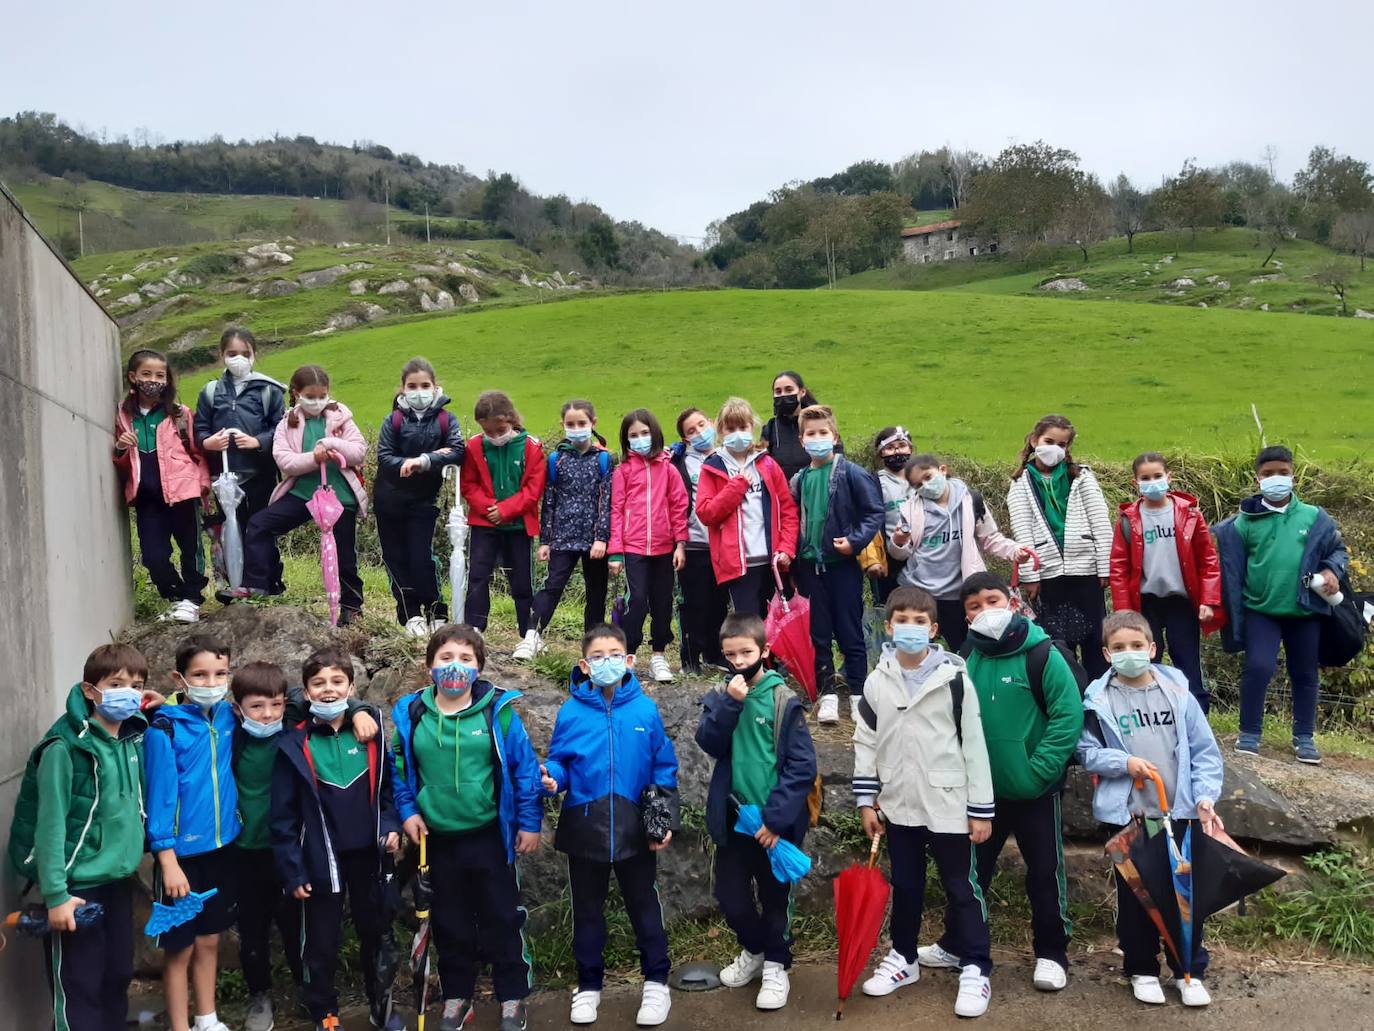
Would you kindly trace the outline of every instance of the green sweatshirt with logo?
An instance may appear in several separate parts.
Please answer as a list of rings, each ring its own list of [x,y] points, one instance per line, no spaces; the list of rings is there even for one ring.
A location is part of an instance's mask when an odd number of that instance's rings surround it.
[[[422,695],[425,710],[413,732],[413,752],[421,786],[417,801],[428,827],[443,834],[481,829],[496,820],[498,815],[492,736],[486,711],[497,694],[490,690],[468,707],[452,715],[441,714],[435,700],[435,688],[429,687]]]
[[[773,691],[785,687],[783,679],[776,671],[770,670],[749,690],[731,740],[731,789],[743,802],[763,808],[777,782],[777,755],[775,741],[776,704]]]
[[[1243,600],[1246,608],[1276,618],[1306,618],[1312,614],[1298,604],[1300,569],[1308,535],[1320,511],[1318,507],[1307,504],[1292,496],[1284,511],[1240,512],[1235,522],[1235,527],[1245,547],[1247,557]]]

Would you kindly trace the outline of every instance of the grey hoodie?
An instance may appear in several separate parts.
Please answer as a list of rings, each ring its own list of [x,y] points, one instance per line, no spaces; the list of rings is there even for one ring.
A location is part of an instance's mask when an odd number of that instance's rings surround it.
[[[731,476],[746,474],[750,481],[750,487],[739,510],[743,519],[743,536],[746,565],[767,564],[771,559],[764,516],[762,479],[754,467],[757,458],[767,452],[751,450],[742,462],[727,449],[723,447],[716,452],[721,456],[727,471]]]

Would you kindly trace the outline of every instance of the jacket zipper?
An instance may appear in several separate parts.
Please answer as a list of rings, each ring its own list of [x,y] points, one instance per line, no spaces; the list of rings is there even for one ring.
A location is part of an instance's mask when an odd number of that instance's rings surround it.
[[[609,780],[608,802],[609,816],[609,861],[614,862],[616,846],[615,841],[615,760],[614,730],[612,701],[606,701],[606,717],[608,740],[608,758]]]
[[[652,542],[652,470],[649,461],[645,459],[646,483],[645,499],[646,503],[646,522],[645,526],[646,538],[646,546],[645,551],[646,555],[653,555]]]
[[[214,796],[215,839],[217,848],[222,847],[221,836],[220,801],[218,784],[217,731],[214,725],[212,714],[207,712],[206,716],[210,724],[211,777]]]

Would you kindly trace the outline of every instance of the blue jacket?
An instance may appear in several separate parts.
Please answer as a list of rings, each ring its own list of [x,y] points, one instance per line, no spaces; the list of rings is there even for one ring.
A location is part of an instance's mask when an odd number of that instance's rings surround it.
[[[575,667],[570,682],[571,697],[560,707],[544,768],[557,783],[559,792],[566,791],[555,837],[555,848],[577,858],[613,862],[644,852],[647,846],[639,805],[642,792],[652,784],[669,790],[676,803],[677,761],[654,700],[644,693],[634,673],[628,671],[609,702],[585,674]]]
[[[512,707],[505,731],[492,733],[499,822],[509,862],[514,862],[516,831],[537,833],[541,830],[543,813],[539,763],[518,713]],[[424,713],[423,691],[418,691],[397,700],[390,716],[402,749],[394,757],[396,768],[393,786],[396,809],[402,822],[421,812],[417,802],[420,785],[413,750],[414,733]],[[495,690],[494,702],[485,709],[494,728],[504,721],[500,713],[521,696],[518,691],[501,689],[482,678],[472,688],[474,701]]]
[[[596,443],[584,453],[566,441],[558,446],[549,459],[551,470],[557,471],[546,478],[540,517],[540,543],[556,551],[588,552],[594,542],[610,543],[612,477],[614,464],[608,452]]]
[[[880,487],[873,474],[836,453],[830,467],[828,512],[823,535],[822,554],[827,559],[841,559],[831,543],[834,538],[847,538],[855,557],[868,546],[882,529],[885,521],[885,505]],[[805,543],[807,520],[804,502],[801,496],[801,479],[806,469],[792,476],[790,483],[791,492],[798,505],[799,516],[798,551]]]
[[[225,699],[207,711],[193,703],[166,703],[156,711],[144,741],[147,782],[147,830],[150,850],[155,853],[172,848],[177,856],[191,856],[213,851],[236,840],[241,830],[237,789],[232,767],[237,720],[231,702]]]
[[[774,687],[775,707],[775,747],[778,759],[777,781],[762,812],[764,826],[795,844],[801,844],[811,823],[807,800],[816,779],[817,760],[802,704],[790,688],[780,682]],[[727,844],[737,815],[730,798],[732,791],[732,739],[744,705],[730,696],[722,683],[710,691],[701,700],[703,711],[695,736],[697,744],[716,761],[708,789],[707,808],[707,830],[718,845]]]
[[[380,426],[376,449],[378,470],[373,494],[374,510],[395,513],[419,504],[434,504],[441,489],[444,468],[449,465],[461,466],[467,446],[457,416],[446,412],[441,419],[440,414],[450,402],[449,397],[440,395],[430,407],[418,414],[397,406],[385,417]],[[429,468],[405,478],[400,477],[400,468],[406,460],[425,456],[428,460]]]
[[[206,384],[198,397],[194,422],[195,435],[198,442],[222,429],[236,428],[257,438],[260,447],[254,451],[234,449],[206,452],[212,474],[222,471],[223,456],[228,456],[230,469],[244,479],[261,474],[275,481],[279,475],[272,451],[274,430],[285,414],[284,385],[260,373],[251,372],[241,391],[237,391],[226,371],[221,377]]]
[[[1244,591],[1248,566],[1248,557],[1234,515],[1213,526],[1221,566],[1223,606],[1227,620],[1221,631],[1222,645],[1227,652],[1236,653],[1244,651],[1246,610],[1244,604]],[[1332,607],[1308,586],[1311,577],[1320,570],[1329,569],[1342,579],[1347,575],[1348,554],[1336,522],[1324,509],[1319,509],[1316,519],[1308,534],[1301,562],[1297,588],[1299,606],[1317,615],[1330,615]],[[1263,518],[1269,512],[1259,494],[1242,501],[1241,508],[1250,518]]]
[[[1169,806],[1172,819],[1194,819],[1199,798],[1217,802],[1222,789],[1223,763],[1220,749],[1205,715],[1189,690],[1186,677],[1172,667],[1155,664],[1151,669],[1172,703],[1178,739],[1176,751],[1178,775]],[[1127,773],[1127,762],[1132,753],[1126,748],[1105,695],[1111,672],[1096,679],[1086,690],[1084,704],[1088,717],[1076,751],[1085,769],[1099,778],[1093,797],[1093,816],[1103,823],[1122,825],[1131,822],[1130,799],[1133,780]]]

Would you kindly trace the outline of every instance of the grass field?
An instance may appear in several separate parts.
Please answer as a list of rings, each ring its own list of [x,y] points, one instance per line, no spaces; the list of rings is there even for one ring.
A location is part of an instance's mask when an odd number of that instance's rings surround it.
[[[334,394],[354,408],[369,437],[389,407],[393,384],[404,361],[418,353],[434,361],[466,425],[477,392],[498,387],[511,393],[535,433],[554,428],[562,400],[585,395],[600,408],[603,433],[614,438],[620,413],[643,403],[667,423],[688,403],[712,408],[730,394],[742,394],[766,410],[773,374],[794,367],[838,413],[842,432],[859,438],[892,421],[911,426],[919,444],[982,460],[1011,460],[1032,421],[1049,410],[1066,412],[1080,427],[1079,455],[1124,460],[1149,446],[1205,453],[1248,447],[1255,434],[1249,405],[1258,404],[1270,440],[1290,439],[1325,461],[1374,458],[1374,323],[1164,306],[941,292],[806,291],[784,292],[714,291],[626,295],[436,318],[345,333],[265,356],[262,369],[284,380],[300,363],[319,362],[335,375]]]

